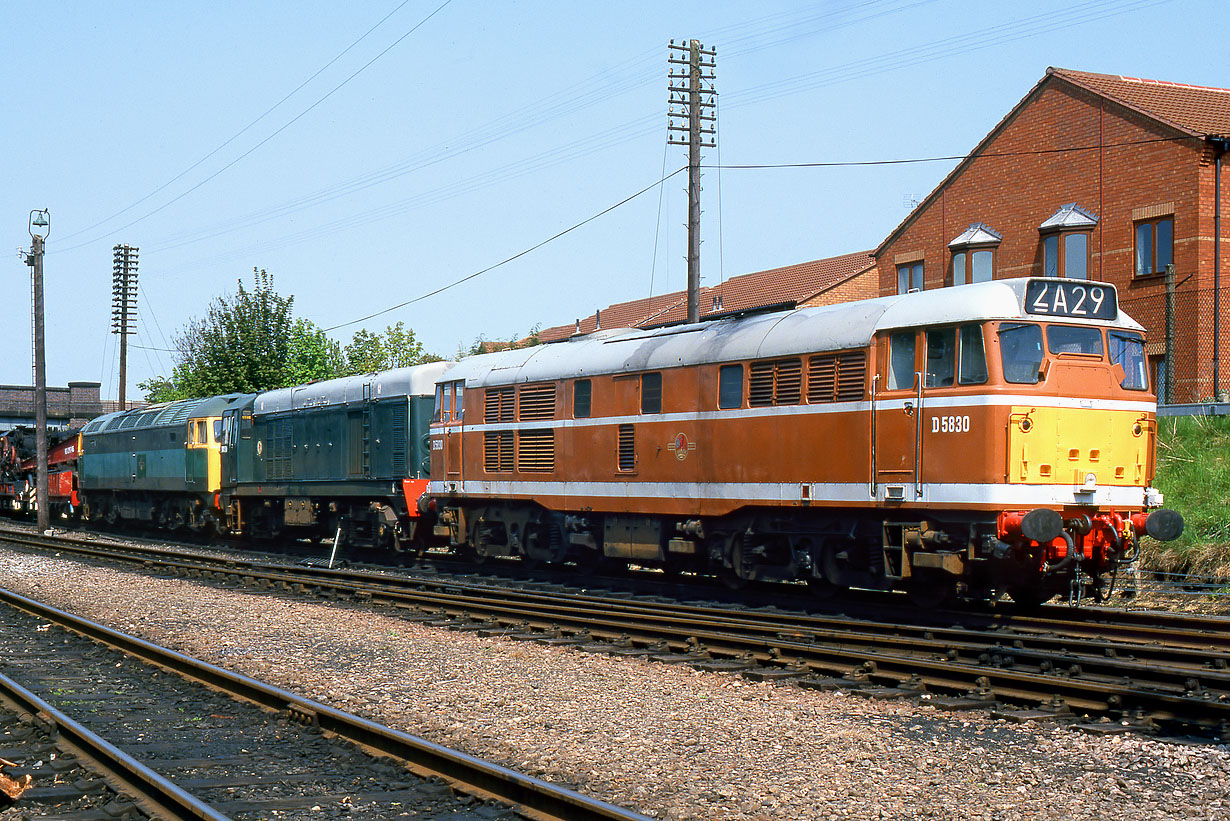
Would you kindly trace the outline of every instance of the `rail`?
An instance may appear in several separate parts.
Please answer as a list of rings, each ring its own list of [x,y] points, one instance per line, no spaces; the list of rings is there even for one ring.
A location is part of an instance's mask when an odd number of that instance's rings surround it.
[[[594,821],[630,821],[647,817],[628,810],[379,724],[124,633],[4,589],[0,587],[0,601],[143,660],[258,705],[317,725],[321,730],[409,764],[412,768],[441,776],[468,793],[515,805],[530,818]],[[176,800],[183,803],[162,805],[179,808],[161,813],[168,818],[225,818],[177,788],[169,789],[161,777],[129,758],[122,766],[129,774],[134,795],[145,795],[147,789],[160,801]],[[92,752],[96,749],[109,759],[121,761],[122,753],[82,728],[70,731]],[[67,718],[37,698],[27,699],[28,711],[74,728]]]

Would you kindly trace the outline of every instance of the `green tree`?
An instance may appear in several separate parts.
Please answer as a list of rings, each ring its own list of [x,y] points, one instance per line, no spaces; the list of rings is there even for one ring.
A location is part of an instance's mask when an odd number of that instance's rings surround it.
[[[459,346],[457,356],[461,358],[467,355],[473,355],[532,347],[541,344],[539,336],[541,326],[536,324],[530,331],[528,336],[522,338],[515,335],[507,340],[488,340],[484,334],[480,334],[468,349]]]
[[[434,361],[440,361],[440,357],[427,353],[423,345],[417,338],[413,330],[405,327],[401,320],[394,325],[388,326],[383,333],[372,333],[364,329],[357,331],[343,351],[344,372],[349,375],[368,373],[393,368],[404,367]]]
[[[327,336],[325,332],[307,320],[299,318],[294,321],[290,334],[289,358],[286,365],[283,386],[301,384],[344,375],[344,358],[341,345]]]
[[[265,270],[253,268],[253,288],[249,291],[239,279],[237,293],[217,298],[210,306],[206,317],[191,321],[174,341],[179,360],[168,377],[157,376],[140,384],[149,402],[156,402],[237,392],[255,392],[340,375],[342,356],[340,346],[312,323],[292,316],[294,296],[283,297],[276,292],[272,275]]]

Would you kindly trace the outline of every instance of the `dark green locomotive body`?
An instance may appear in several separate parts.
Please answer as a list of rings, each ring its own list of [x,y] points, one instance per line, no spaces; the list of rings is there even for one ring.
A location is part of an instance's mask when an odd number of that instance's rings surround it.
[[[402,547],[413,538],[417,497],[425,490],[429,463],[427,432],[433,410],[435,382],[451,363],[430,364],[314,383],[261,393],[248,404],[231,412],[224,424],[224,483],[232,526],[269,536],[291,528],[313,537],[333,537],[340,528],[348,545]]]

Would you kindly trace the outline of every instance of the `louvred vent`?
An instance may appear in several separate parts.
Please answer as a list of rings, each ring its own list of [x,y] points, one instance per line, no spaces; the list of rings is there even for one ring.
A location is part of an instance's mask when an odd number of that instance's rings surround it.
[[[516,389],[512,386],[497,388],[490,388],[485,391],[484,423],[498,422],[512,422],[514,418],[514,393]]]
[[[522,386],[520,390],[518,416],[520,420],[542,420],[554,418],[556,407],[556,385]]]
[[[555,468],[555,453],[554,430],[523,430],[518,433],[517,469],[521,472],[553,472]]]

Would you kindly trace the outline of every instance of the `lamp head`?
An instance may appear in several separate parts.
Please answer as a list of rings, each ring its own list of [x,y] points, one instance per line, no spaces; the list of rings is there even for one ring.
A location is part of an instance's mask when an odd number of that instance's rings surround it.
[[[29,232],[32,238],[45,239],[49,234],[50,227],[49,212],[46,208],[41,210],[36,209],[30,212],[29,225]]]

